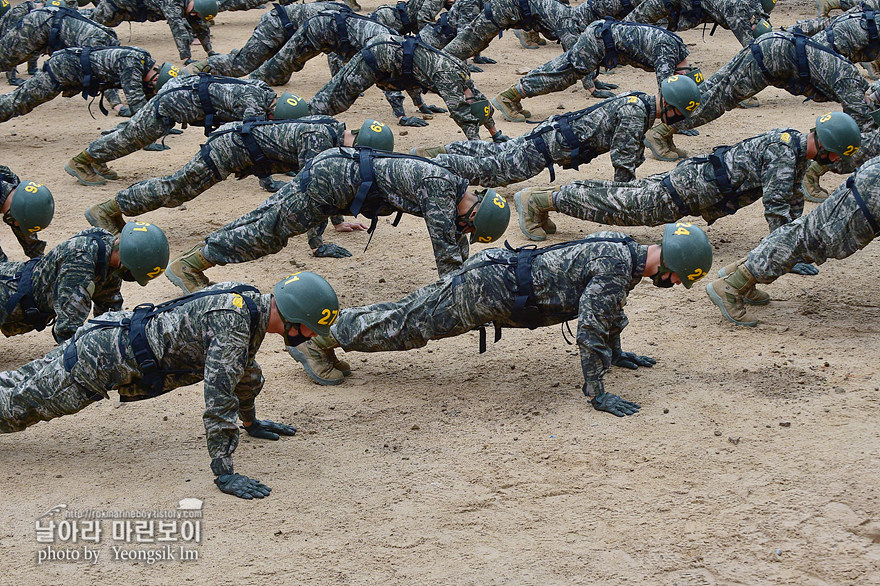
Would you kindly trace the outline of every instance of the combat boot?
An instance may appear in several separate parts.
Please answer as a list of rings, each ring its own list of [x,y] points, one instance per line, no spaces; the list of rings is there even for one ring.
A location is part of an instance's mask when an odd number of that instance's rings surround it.
[[[185,293],[193,293],[208,286],[210,282],[202,272],[216,265],[204,257],[201,251],[201,245],[197,245],[182,256],[175,259],[169,264],[165,274],[172,283],[177,286]]]
[[[829,168],[815,161],[813,161],[806,172],[802,182],[802,186],[805,192],[804,197],[810,202],[820,203],[826,200],[830,195],[828,191],[821,187],[820,182],[821,176],[828,172]]]
[[[125,221],[114,197],[102,202],[94,205],[88,208],[85,212],[85,216],[88,222],[93,226],[104,229],[114,234],[119,234],[125,226]]]
[[[743,109],[756,108],[760,106],[758,99],[754,96],[747,98],[738,103],[738,107]]]
[[[411,155],[419,156],[425,158],[433,158],[441,154],[446,154],[445,146],[441,146],[431,147],[414,147],[410,152]]]
[[[522,110],[521,101],[522,97],[515,86],[512,86],[491,100],[492,105],[499,111],[506,120],[513,122],[526,122],[526,117]]]
[[[95,160],[91,165],[93,169],[97,174],[106,179],[115,180],[119,179],[119,175],[113,170],[104,162],[102,162]]]
[[[320,348],[314,338],[296,346],[288,346],[287,351],[294,359],[302,365],[309,376],[317,383],[321,385],[336,385],[343,382],[345,376],[343,372],[335,367],[333,361],[335,355],[332,348]]]
[[[351,375],[352,369],[348,362],[337,357],[334,350],[340,346],[338,342],[332,334],[333,333],[329,333],[325,336],[318,335],[312,338],[313,343],[318,349],[322,350],[330,363],[346,377]]]
[[[106,184],[106,179],[97,174],[91,165],[97,161],[84,150],[71,159],[65,166],[65,171],[70,175],[74,177],[83,185],[90,186]]]
[[[817,8],[817,14],[821,17],[828,17],[830,13],[833,9],[842,9],[839,0],[816,0]]]
[[[344,3],[355,12],[359,12],[363,9],[362,8],[357,1],[358,0],[344,0]]]
[[[649,129],[644,138],[644,143],[649,149],[655,158],[662,161],[675,161],[686,156],[686,152],[678,150],[672,142],[672,138],[675,129],[662,122]],[[683,156],[678,153],[684,153]]]
[[[746,309],[743,300],[749,289],[754,287],[756,280],[744,265],[739,265],[733,273],[724,278],[717,279],[707,285],[705,290],[712,301],[720,310],[725,319],[737,325],[742,326],[754,327],[759,322],[747,320]]]
[[[546,240],[547,232],[542,224],[548,219],[547,212],[555,210],[552,199],[553,187],[549,188],[526,188],[516,193],[514,199],[519,218],[520,229],[530,240],[541,241]],[[554,232],[556,227],[552,225]]]
[[[872,62],[865,62],[861,63],[866,72],[865,76],[872,81],[877,81],[880,77],[880,67],[878,67],[878,61]]]
[[[762,306],[769,304],[770,300],[770,295],[756,287],[752,287],[743,298],[745,305]],[[718,272],[718,277],[724,278],[733,273],[745,262],[746,257],[722,268]]]
[[[286,185],[286,182],[274,180],[271,176],[267,176],[259,179],[259,185],[265,190],[269,192],[274,193],[278,191]]]
[[[211,73],[211,69],[208,63],[208,60],[199,60],[191,63],[186,67],[194,74],[201,73],[203,72]]]
[[[539,44],[535,38],[535,34],[529,31],[513,30],[514,34],[517,38],[521,44],[522,48],[527,49],[534,50],[539,48]]]

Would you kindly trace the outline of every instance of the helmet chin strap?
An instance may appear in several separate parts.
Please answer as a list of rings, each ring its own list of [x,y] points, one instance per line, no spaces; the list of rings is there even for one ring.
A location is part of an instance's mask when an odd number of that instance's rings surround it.
[[[283,335],[286,346],[293,347],[297,346],[311,339],[300,332],[300,324],[291,323],[283,320],[284,333]],[[290,336],[290,330],[296,326],[297,328],[297,334]]]
[[[665,265],[663,257],[662,248],[661,249],[660,263],[659,261],[657,272],[650,277],[654,285],[661,288],[671,288],[674,284],[669,277],[664,278],[662,275],[674,273],[672,269]]]

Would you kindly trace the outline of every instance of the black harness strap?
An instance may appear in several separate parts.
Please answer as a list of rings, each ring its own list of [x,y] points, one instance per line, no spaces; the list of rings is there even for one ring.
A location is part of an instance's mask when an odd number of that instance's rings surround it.
[[[525,30],[533,30],[534,24],[534,20],[535,16],[532,12],[530,7],[529,0],[518,0],[519,6],[522,16],[521,22]]]
[[[24,322],[38,331],[42,331],[46,327],[54,322],[56,316],[53,310],[47,313],[43,312],[38,308],[34,295],[33,275],[37,265],[44,257],[37,257],[26,262],[14,278],[17,282],[17,290],[7,301],[4,308],[7,314],[11,314],[16,308],[20,306],[24,315]],[[98,246],[98,252],[96,262],[96,273],[102,277],[106,274],[109,260],[106,249],[106,244],[98,233],[87,232],[81,235],[94,241]]]
[[[196,87],[196,91],[200,105],[205,113],[204,130],[205,136],[209,136],[219,125],[215,126],[214,121],[216,110],[211,100],[209,88],[212,84],[219,83],[237,85],[235,84],[247,85],[249,81],[231,78],[218,78],[206,73],[199,73],[199,79]]]
[[[416,45],[431,48],[420,41],[418,37],[406,37],[401,43],[386,41],[375,43],[363,48],[360,52],[369,68],[373,71],[377,79],[377,84],[384,89],[388,88],[399,91],[405,90],[419,85],[413,74],[413,59]],[[402,68],[401,75],[397,77],[392,77],[380,69],[376,58],[370,48],[379,44],[394,44],[402,47]]]
[[[605,54],[602,60],[602,65],[608,69],[616,68],[618,64],[618,54],[611,30],[611,25],[617,22],[614,18],[606,17],[605,21],[602,26],[600,33],[604,47]]]
[[[773,79],[773,75],[766,66],[760,42],[768,41],[773,38],[783,39],[793,44],[794,50],[794,58],[798,71],[798,81],[789,81],[786,88],[790,92],[795,95],[801,95],[806,88],[811,82],[811,76],[809,68],[809,61],[806,51],[807,46],[824,52],[844,61],[850,62],[834,50],[818,43],[801,33],[793,32],[790,38],[780,33],[770,33],[763,35],[758,39],[753,40],[749,46],[753,57],[766,77]]]
[[[496,26],[499,30],[499,38],[503,37],[503,31],[505,27],[499,24],[494,18],[493,13],[491,7],[491,1],[487,0],[483,6],[483,13],[486,18]]]
[[[347,21],[351,14],[352,13],[337,12],[333,13],[332,12],[338,39],[338,52],[347,59],[351,57],[356,51],[351,44],[348,32]]]
[[[212,150],[210,143],[200,145],[200,153],[204,162],[218,181],[222,181],[223,177],[218,168],[211,158],[210,154]]]
[[[456,29],[451,26],[448,21],[449,19],[449,12],[443,12],[439,17],[437,21],[433,26],[433,32],[445,40],[448,39],[450,40],[456,36]]]
[[[281,5],[273,2],[273,10],[280,21],[285,32],[286,39],[289,40],[296,31],[296,28],[290,20],[285,8]]]
[[[667,30],[672,31],[677,31],[678,23],[681,12],[670,0],[663,0],[663,3],[669,16],[667,23]]]
[[[846,180],[846,186],[852,194],[860,210],[873,231],[875,237],[880,236],[880,224],[875,216],[871,213],[859,191],[855,185],[855,173]]]
[[[666,189],[682,217],[692,215],[692,212],[690,208],[685,202],[677,190],[672,184],[668,174],[661,181],[661,185]]]
[[[90,58],[93,48],[91,47],[84,47],[80,54],[80,64],[83,75],[83,98],[87,100],[90,96],[97,96],[99,93],[98,82],[95,80]]]
[[[407,2],[399,1],[393,8],[393,9],[401,23],[400,32],[404,34],[415,32],[417,28],[417,22],[409,18],[408,7]]]

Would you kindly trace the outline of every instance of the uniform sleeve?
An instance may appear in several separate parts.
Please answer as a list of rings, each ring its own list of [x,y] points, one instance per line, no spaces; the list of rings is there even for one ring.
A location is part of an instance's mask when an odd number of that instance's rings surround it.
[[[298,137],[298,145],[299,149],[297,154],[298,168],[301,170],[316,156],[322,152],[335,146],[327,128],[320,129],[322,130],[305,132]]]
[[[55,284],[54,295],[54,311],[57,318],[52,332],[58,342],[66,340],[73,336],[76,330],[88,319],[92,306],[92,295],[95,289],[95,261],[97,244],[89,243],[89,254],[84,250],[77,254],[65,259],[58,274]]]
[[[257,116],[265,116],[267,111],[268,105],[266,102],[266,94],[265,86],[259,85],[249,85],[241,96],[243,102],[244,108],[242,115],[242,119]]]
[[[213,50],[211,39],[210,28],[207,22],[201,18],[189,17],[187,21],[191,28],[196,38],[198,38],[205,52],[207,53]]]
[[[253,390],[256,381],[263,378],[252,372],[245,376],[249,368],[259,368],[254,361],[248,361],[249,323],[243,314],[232,311],[214,311],[206,313],[205,342],[204,395],[206,407],[203,416],[208,451],[212,459],[212,469],[215,474],[233,473],[232,455],[238,445],[239,435],[237,420],[240,407],[240,393],[246,400],[251,397],[249,407],[253,408],[252,398],[260,389]]]
[[[183,13],[185,6],[185,1],[182,7],[180,0],[163,0],[161,7],[162,12],[170,28],[181,59],[185,60],[191,57],[190,47],[193,37]]]
[[[126,98],[129,107],[134,114],[143,107],[147,100],[144,91],[144,86],[143,79],[144,73],[143,68],[139,66],[140,59],[133,58],[128,60],[125,67],[120,75],[121,86]],[[139,63],[134,63],[136,59]]]
[[[92,296],[92,301],[94,305],[94,315],[97,316],[110,311],[118,311],[122,310],[123,298],[121,294],[121,280],[116,276],[111,276],[105,282],[100,284]]]
[[[761,165],[762,198],[765,210],[764,215],[771,232],[777,228],[794,220],[799,216],[793,213],[792,204],[797,198],[795,187],[795,179],[797,164],[796,156],[793,148],[781,142],[775,142],[765,147]],[[798,139],[792,138],[792,143]]]
[[[584,393],[590,396],[596,396],[604,391],[603,376],[611,366],[612,336],[619,338],[620,329],[627,324],[622,309],[625,303],[631,278],[628,268],[619,259],[603,257],[592,261],[587,269],[595,275],[590,281],[580,298],[579,307],[577,340],[585,382]]]
[[[468,140],[479,140],[479,121],[471,114],[470,105],[465,98],[464,91],[469,79],[459,68],[450,63],[448,67],[438,69],[432,77],[433,87],[445,102],[454,121],[461,128]]]
[[[636,179],[636,168],[645,162],[643,141],[646,113],[640,104],[627,105],[620,109],[615,130],[612,136],[610,154],[611,160],[614,167],[614,181],[623,182],[630,182]]]
[[[457,209],[455,188],[448,180],[437,178],[427,178],[419,188],[419,195],[422,212],[431,239],[439,275],[441,278],[459,268],[465,260],[458,243],[460,235],[456,226]]]
[[[420,5],[416,14],[416,18],[418,25],[418,29],[420,29],[426,24],[433,22],[434,20],[444,7],[444,0],[423,0]]]

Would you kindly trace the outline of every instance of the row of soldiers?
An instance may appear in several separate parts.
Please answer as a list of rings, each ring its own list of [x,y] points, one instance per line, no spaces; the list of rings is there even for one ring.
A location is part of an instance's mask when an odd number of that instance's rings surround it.
[[[517,140],[468,141],[421,149],[427,157],[393,154],[393,135],[385,124],[368,119],[355,134],[295,94],[276,95],[265,83],[181,72],[152,65],[141,80],[159,90],[125,127],[97,141],[67,165],[77,179],[113,174],[105,162],[149,145],[178,122],[217,128],[206,146],[178,174],[139,183],[88,209],[85,216],[98,227],[80,234],[34,262],[5,264],[4,333],[38,314],[62,344],[49,355],[18,370],[0,373],[0,430],[9,431],[77,411],[117,390],[129,400],[149,398],[204,378],[208,408],[204,416],[213,468],[219,489],[244,498],[267,496],[267,486],[233,471],[232,454],[238,441],[237,416],[251,435],[273,440],[295,429],[255,417],[254,400],[263,378],[253,357],[267,332],[281,333],[290,352],[318,383],[339,384],[352,368],[332,350],[384,351],[414,348],[494,322],[497,327],[538,327],[577,318],[585,392],[595,408],[621,416],[638,412],[639,406],[604,390],[602,380],[610,365],[632,368],[653,365],[653,359],[621,350],[620,332],[627,323],[622,308],[628,293],[645,275],[661,288],[682,282],[688,288],[710,272],[713,251],[703,230],[679,219],[696,214],[710,222],[762,197],[771,234],[746,259],[724,268],[706,290],[726,318],[748,326],[743,305],[767,303],[770,297],[754,288],[792,270],[810,273],[828,257],[842,258],[865,246],[878,232],[877,159],[868,161],[820,207],[804,217],[800,181],[810,160],[837,165],[857,154],[872,113],[826,90],[827,63],[807,53],[808,65],[822,70],[811,86],[818,95],[840,101],[853,115],[836,112],[817,118],[814,131],[777,130],[684,162],[671,173],[632,183],[644,153],[642,138],[657,118],[669,127],[718,116],[692,77],[671,74],[661,79],[657,96],[635,92],[614,97],[583,111],[556,116]],[[290,236],[321,228],[326,220],[345,213],[373,218],[396,212],[424,216],[432,240],[440,280],[396,302],[341,310],[330,285],[306,271],[281,280],[269,296],[236,282],[210,286],[204,273],[211,265],[245,261],[281,250]],[[122,218],[190,199],[232,173],[269,175],[286,170],[299,173],[258,208],[220,229],[170,264],[169,277],[189,294],[177,301],[120,313],[119,281],[131,279],[143,284],[162,273],[170,257],[164,234],[155,226]],[[556,231],[547,213],[554,210],[604,223],[665,225],[659,245],[642,246],[620,232],[601,232],[582,240],[541,249],[488,249],[469,258],[467,241],[495,242],[504,234],[512,210],[492,188],[523,180],[557,164],[575,167],[611,150],[616,182],[579,181],[563,188],[522,190],[514,198],[522,230],[537,241]],[[32,235],[51,221],[51,194],[36,182],[21,182],[10,172],[2,208],[15,232]],[[49,258],[62,269],[65,247],[92,264],[78,271],[72,303],[86,310],[72,317],[46,293],[62,279],[48,272]],[[383,36],[377,42],[401,48],[388,62],[404,61],[407,41]],[[442,55],[411,41],[409,56]],[[208,330],[225,334],[208,348],[199,342]],[[766,35],[748,46],[767,63],[775,52],[754,48]],[[671,68],[700,79],[680,58]],[[80,328],[94,303],[95,313],[110,312]],[[813,48],[793,32],[789,44]]]

